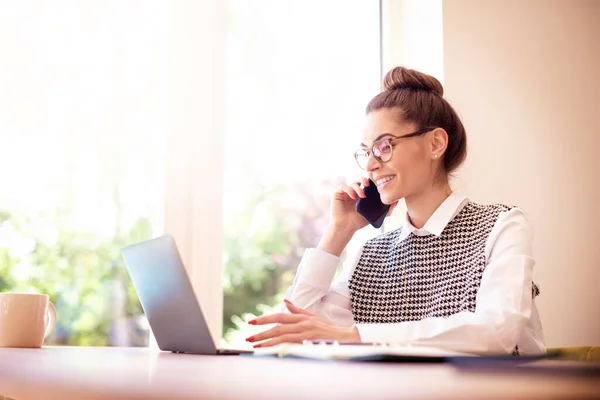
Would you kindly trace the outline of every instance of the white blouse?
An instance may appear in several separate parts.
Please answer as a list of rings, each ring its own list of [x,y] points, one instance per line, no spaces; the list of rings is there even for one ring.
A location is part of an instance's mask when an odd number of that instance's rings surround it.
[[[485,249],[485,254],[487,262],[476,298],[476,312],[462,312],[446,317],[431,317],[418,321],[383,324],[356,324],[362,342],[393,343],[430,346],[451,350],[486,354],[511,353],[517,344],[521,355],[545,353],[546,349],[539,315],[532,296],[532,284],[534,261],[532,254],[532,230],[524,212],[517,207],[501,213],[488,238]],[[344,264],[342,271],[332,284],[340,258],[318,249],[307,249],[299,265],[293,284],[287,291],[286,298],[297,306],[325,317],[338,326],[350,326],[354,325],[348,282],[360,258],[361,252]],[[469,201],[465,196],[453,192],[440,206],[421,229],[417,229],[406,219],[399,241],[406,239],[410,233],[420,236],[433,234],[439,236],[447,225]]]

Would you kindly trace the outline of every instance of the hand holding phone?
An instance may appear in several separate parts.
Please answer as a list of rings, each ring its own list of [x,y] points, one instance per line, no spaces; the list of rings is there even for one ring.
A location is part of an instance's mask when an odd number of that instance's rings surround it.
[[[383,203],[381,201],[380,195],[375,184],[372,180],[369,180],[369,185],[363,188],[366,198],[359,198],[355,206],[357,212],[361,215],[375,228],[380,228],[389,210],[390,206]]]

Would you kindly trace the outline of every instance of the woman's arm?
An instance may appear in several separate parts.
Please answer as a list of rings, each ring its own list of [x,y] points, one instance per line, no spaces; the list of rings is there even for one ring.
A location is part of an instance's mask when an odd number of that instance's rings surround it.
[[[366,220],[356,211],[355,206],[357,200],[365,195],[361,185],[368,186],[370,181],[366,177],[347,185],[342,185],[333,193],[331,205],[331,221],[324,233],[316,249],[307,249],[300,263],[293,283],[285,298],[299,307],[323,316],[338,325],[343,326],[351,325],[353,321],[349,297],[348,280],[358,261],[360,254],[345,263],[342,273],[332,286],[332,280],[335,274],[339,261],[339,257],[357,231],[367,225]],[[397,204],[397,201],[388,210],[389,216]],[[282,307],[284,312],[288,311],[288,307]]]
[[[262,316],[248,322],[250,324],[263,325],[276,323],[276,326],[246,339],[250,343],[265,341],[253,347],[263,347],[272,346],[286,342],[300,342],[313,339],[330,339],[344,341],[360,341],[357,329],[352,325],[353,317],[350,304],[348,286],[346,277],[354,268],[359,257],[344,264],[343,271],[333,284],[331,283],[339,261],[338,257],[318,249],[307,249],[301,261],[294,282],[286,294],[285,305],[280,313]]]
[[[301,261],[293,283],[286,293],[285,299],[291,302],[296,306],[304,309],[310,312],[324,317],[336,325],[347,327],[353,324],[353,320],[348,285],[348,281],[361,255],[361,251],[344,263],[341,273],[332,283],[340,258],[318,249],[307,249]],[[285,305],[282,311],[288,311]]]

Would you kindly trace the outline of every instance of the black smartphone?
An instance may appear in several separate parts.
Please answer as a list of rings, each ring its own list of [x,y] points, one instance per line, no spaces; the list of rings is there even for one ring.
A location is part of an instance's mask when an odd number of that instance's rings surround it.
[[[375,184],[372,180],[369,180],[370,185],[363,188],[366,198],[359,198],[355,206],[357,212],[363,216],[373,227],[377,228],[381,227],[391,205],[387,205],[381,202],[380,195]]]

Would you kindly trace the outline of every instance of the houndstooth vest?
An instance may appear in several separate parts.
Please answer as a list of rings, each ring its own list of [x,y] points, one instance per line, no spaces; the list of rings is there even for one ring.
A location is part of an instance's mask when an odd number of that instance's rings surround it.
[[[368,241],[363,248],[363,252],[349,282],[350,294],[355,323],[395,323],[421,320],[428,317],[446,317],[462,311],[474,312],[476,296],[486,264],[485,248],[488,237],[500,213],[510,210],[513,206],[497,205],[479,205],[469,201],[463,208],[447,225],[439,237],[434,235],[419,236],[412,234],[399,243],[401,228]]]

